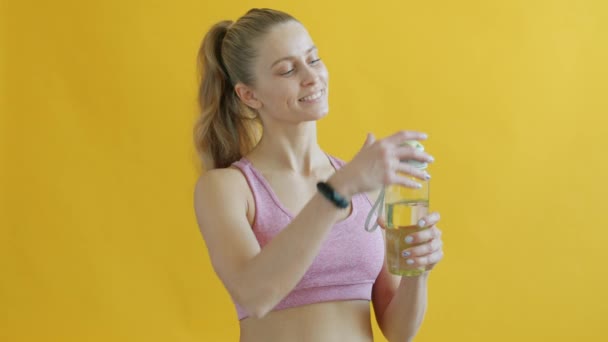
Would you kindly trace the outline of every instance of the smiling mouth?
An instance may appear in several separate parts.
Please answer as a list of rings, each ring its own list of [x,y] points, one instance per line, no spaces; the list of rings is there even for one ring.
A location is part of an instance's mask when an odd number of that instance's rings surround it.
[[[317,100],[322,97],[325,93],[325,89],[321,89],[321,90],[315,93],[308,96],[302,98],[297,101],[304,102],[309,102]]]

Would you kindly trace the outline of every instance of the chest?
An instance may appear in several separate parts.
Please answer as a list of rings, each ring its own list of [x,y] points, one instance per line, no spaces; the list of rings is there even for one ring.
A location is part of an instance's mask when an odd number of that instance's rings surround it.
[[[286,174],[270,173],[264,173],[263,176],[271,194],[283,209],[295,217],[306,205],[318,191],[316,185],[319,181],[323,181],[329,178],[333,172],[329,171],[321,175],[306,177]],[[349,216],[352,211],[352,205],[342,212],[340,219],[343,220]]]

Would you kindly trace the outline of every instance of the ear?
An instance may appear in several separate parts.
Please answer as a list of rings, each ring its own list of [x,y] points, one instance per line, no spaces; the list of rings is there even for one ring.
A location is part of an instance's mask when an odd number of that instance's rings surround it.
[[[237,95],[244,104],[254,109],[260,109],[262,106],[262,102],[257,99],[253,90],[248,86],[240,82],[235,85],[235,91]]]

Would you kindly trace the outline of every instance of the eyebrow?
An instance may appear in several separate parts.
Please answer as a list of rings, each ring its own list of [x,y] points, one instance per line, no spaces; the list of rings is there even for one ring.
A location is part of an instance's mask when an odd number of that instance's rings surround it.
[[[270,67],[271,68],[273,67],[280,62],[286,60],[297,57],[295,56],[287,56],[282,58],[281,58],[275,61]],[[306,50],[305,53],[306,54],[308,54],[317,48],[314,44],[313,46]]]

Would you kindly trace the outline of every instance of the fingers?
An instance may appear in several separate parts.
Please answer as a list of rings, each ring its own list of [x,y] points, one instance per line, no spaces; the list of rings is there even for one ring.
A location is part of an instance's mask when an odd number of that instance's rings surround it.
[[[438,227],[434,225],[427,229],[424,229],[415,233],[410,234],[405,237],[405,242],[409,244],[422,244],[441,237],[442,233]]]
[[[368,133],[363,147],[366,147],[374,143],[375,142],[375,138],[373,134],[372,133]]]
[[[386,223],[382,217],[379,217],[377,220],[378,226],[382,228],[382,229],[386,229]]]
[[[415,131],[408,131],[402,130],[384,139],[392,144],[394,144],[399,145],[409,140],[425,140],[428,138],[427,134],[421,132]]]
[[[411,266],[417,267],[424,266],[431,266],[439,262],[443,258],[444,254],[442,247],[443,243],[440,231],[437,229],[439,235],[429,241],[404,250],[402,252],[402,257],[406,259],[406,263]]]
[[[394,155],[402,161],[414,159],[413,160],[430,163],[434,162],[434,158],[429,154],[423,151],[418,150],[408,145],[402,146],[396,146],[394,151]]]
[[[385,180],[385,185],[394,184],[402,185],[403,186],[410,188],[417,189],[421,188],[421,185],[413,180],[411,178],[398,173],[389,173]]]
[[[439,250],[435,252],[434,253],[419,257],[412,257],[407,259],[406,263],[410,266],[415,267],[419,267],[437,264],[438,262],[442,260],[444,255],[443,250]]]
[[[406,163],[399,163],[396,167],[396,171],[402,173],[408,174],[416,177],[422,180],[427,180],[431,178],[430,174],[427,173],[429,172],[424,171]]]
[[[434,225],[439,222],[440,218],[440,216],[438,212],[433,212],[422,218],[418,221],[418,226],[421,228],[430,227]]]
[[[413,246],[402,251],[402,257],[407,258],[406,262],[408,266],[417,267],[425,267],[429,270],[444,257],[444,253],[442,248],[443,242],[441,238],[442,234],[441,230],[435,225],[440,219],[440,215],[436,212],[432,212],[421,219],[418,224],[421,228],[426,227],[430,228],[410,234],[405,237],[405,242]]]
[[[435,253],[441,249],[443,245],[443,241],[440,239],[435,239],[430,242],[413,247],[406,249],[402,251],[402,256],[406,258],[413,258],[427,256],[431,254]]]
[[[388,137],[377,141],[372,134],[368,133],[364,146],[365,150],[372,150],[375,155],[369,159],[380,157],[380,160],[374,160],[374,169],[380,171],[377,175],[383,177],[375,180],[381,180],[385,186],[393,184],[401,185],[410,188],[419,189],[423,186],[415,181],[412,176],[421,180],[429,180],[431,177],[427,172],[407,163],[400,162],[404,160],[415,160],[423,162],[433,162],[434,160],[432,156],[409,145],[403,145],[404,142],[410,140],[426,140],[428,136],[424,133],[415,131],[400,131]]]
[[[396,143],[403,139],[415,137],[426,137],[424,133],[409,131],[402,131],[377,142],[381,153],[386,170],[385,185],[394,184],[401,184],[407,187],[416,188],[420,188],[416,182],[407,180],[401,176],[411,175],[422,180],[429,180],[431,177],[427,172],[407,163],[402,162],[406,160],[415,160],[430,163],[435,159],[427,153],[416,149],[411,146],[407,145],[400,146]],[[368,139],[365,144],[372,143],[368,135]],[[395,175],[394,172],[403,174],[401,175]]]

